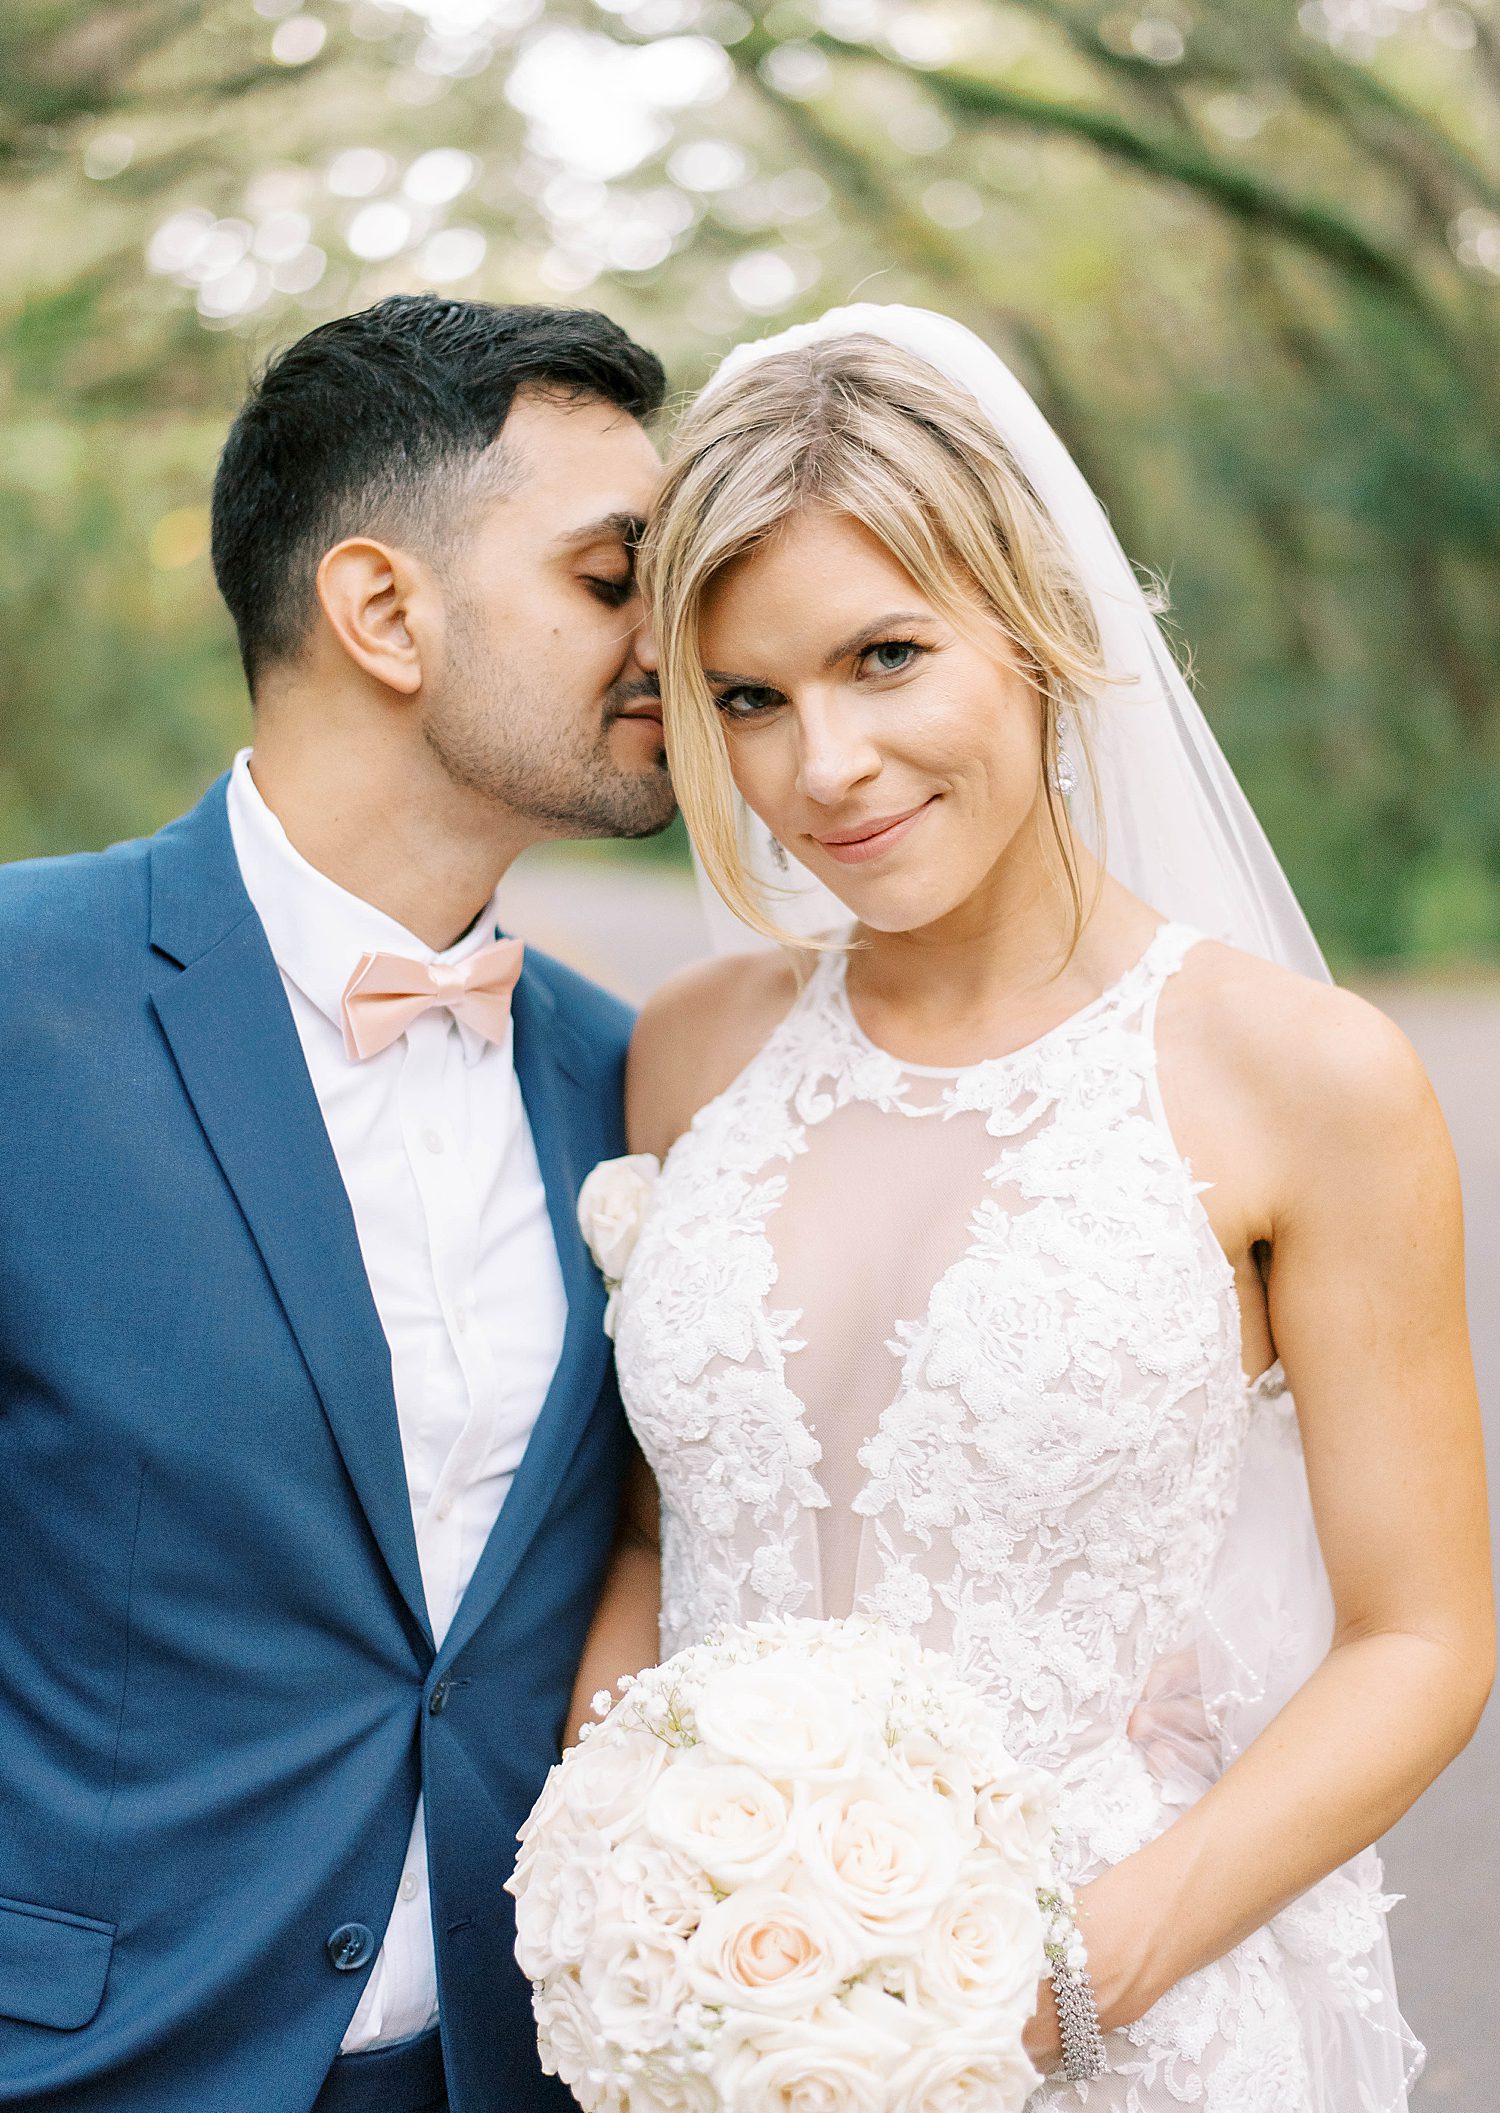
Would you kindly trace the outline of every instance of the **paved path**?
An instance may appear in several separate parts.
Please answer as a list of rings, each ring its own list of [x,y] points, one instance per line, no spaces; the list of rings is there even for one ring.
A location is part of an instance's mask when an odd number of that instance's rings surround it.
[[[1467,1752],[1392,1833],[1385,1845],[1390,1888],[1407,1896],[1393,1923],[1403,2007],[1431,2054],[1414,2106],[1463,2113],[1489,2113],[1500,2104],[1500,2006],[1495,1987],[1500,1956],[1500,1709],[1496,1703]],[[1429,1070],[1453,1131],[1463,1172],[1469,1232],[1470,1310],[1494,1472],[1493,1504],[1500,1489],[1500,1005],[1500,985],[1448,990],[1393,983],[1368,992],[1411,1036]],[[551,853],[519,866],[507,884],[513,928],[637,1003],[672,969],[700,955],[706,942],[691,888],[679,874],[600,861],[565,862]]]

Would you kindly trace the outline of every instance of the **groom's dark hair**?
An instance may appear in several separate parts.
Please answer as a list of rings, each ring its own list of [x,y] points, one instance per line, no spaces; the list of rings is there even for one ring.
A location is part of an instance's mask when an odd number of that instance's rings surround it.
[[[267,664],[296,653],[313,619],[317,567],[326,551],[349,534],[380,535],[440,555],[469,527],[475,504],[504,492],[508,475],[502,454],[488,457],[518,392],[526,388],[605,402],[642,421],[660,409],[666,383],[661,363],[597,310],[501,305],[423,295],[397,295],[313,330],[272,359],[233,423],[218,465],[212,496],[212,559],[217,583],[234,621],[250,686]]]

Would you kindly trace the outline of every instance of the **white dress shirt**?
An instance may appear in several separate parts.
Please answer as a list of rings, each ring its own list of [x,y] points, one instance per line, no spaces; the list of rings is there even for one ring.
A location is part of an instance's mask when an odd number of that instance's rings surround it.
[[[534,1145],[515,1072],[511,1042],[495,1045],[439,1007],[419,1017],[398,1041],[363,1062],[346,1057],[341,1030],[341,995],[363,952],[388,951],[430,963],[458,962],[499,935],[492,907],[456,945],[437,953],[376,908],[343,890],[301,858],[253,784],[246,750],[237,757],[228,790],[229,823],[241,875],[276,960],[352,1211],[373,1298],[390,1350],[396,1408],[428,1614],[435,1642],[441,1644],[500,1510],[558,1362],[567,1305]],[[350,2052],[418,2034],[437,2016],[437,1986],[420,1801],[402,1880],[383,1945],[342,2045]]]

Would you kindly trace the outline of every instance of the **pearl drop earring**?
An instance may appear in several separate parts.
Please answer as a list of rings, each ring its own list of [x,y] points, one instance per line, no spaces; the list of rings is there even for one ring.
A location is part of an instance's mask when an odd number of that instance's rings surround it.
[[[1078,775],[1071,751],[1067,745],[1067,737],[1070,729],[1066,713],[1060,711],[1056,714],[1053,757],[1049,767],[1049,776],[1052,790],[1060,797],[1067,798],[1077,789]]]

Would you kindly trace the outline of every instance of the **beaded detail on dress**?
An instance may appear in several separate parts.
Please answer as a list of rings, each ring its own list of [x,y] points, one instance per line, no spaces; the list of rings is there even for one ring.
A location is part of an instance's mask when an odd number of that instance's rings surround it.
[[[949,1652],[1004,1716],[1012,1749],[1063,1782],[1063,1864],[1079,1880],[1129,1855],[1169,1824],[1180,1802],[1149,1763],[1139,1721],[1164,1673],[1191,1661],[1252,1418],[1291,1415],[1280,1370],[1246,1382],[1235,1283],[1168,1126],[1156,1077],[1156,1000],[1197,936],[1167,924],[1133,968],[1091,1005],[1017,1052],[946,1072],[900,1062],[863,1035],[844,995],[844,956],[824,955],[790,1013],[729,1089],[704,1108],[667,1157],[619,1296],[617,1346],[623,1399],[663,1496],[663,1654],[729,1620],[864,1611]],[[1295,1905],[1284,1939],[1274,1924],[1174,1989],[1128,2032],[1108,2035],[1112,2075],[1086,2087],[1048,2081],[1031,2112],[1085,2103],[1096,2113],[1345,2113],[1320,2095],[1289,1984],[1288,1951],[1312,1945],[1319,1973],[1365,1990],[1364,1961],[1387,1902],[1343,1872]],[[1200,1708],[1200,1747],[1214,1745]]]

